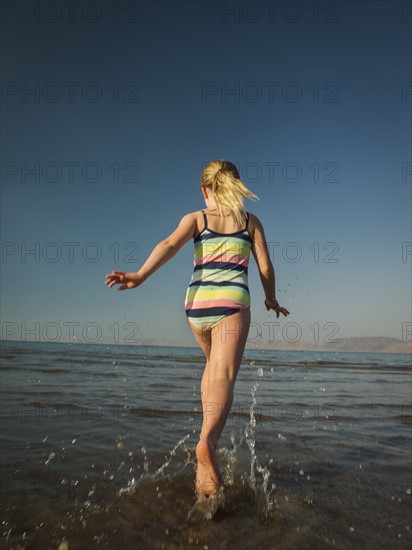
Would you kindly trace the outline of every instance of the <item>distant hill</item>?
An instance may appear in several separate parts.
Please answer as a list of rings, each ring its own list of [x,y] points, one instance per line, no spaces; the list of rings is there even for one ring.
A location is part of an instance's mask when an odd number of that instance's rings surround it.
[[[282,341],[272,343],[259,346],[262,349],[297,350],[314,351],[360,352],[383,353],[397,353],[412,354],[412,341],[404,342],[398,339],[389,337],[353,337],[351,338],[340,338],[334,343],[321,343],[317,344],[300,341],[294,343]]]

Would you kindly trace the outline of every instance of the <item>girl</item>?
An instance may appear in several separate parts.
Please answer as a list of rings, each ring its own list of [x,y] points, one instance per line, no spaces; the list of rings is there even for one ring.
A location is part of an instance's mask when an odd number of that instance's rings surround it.
[[[189,239],[194,238],[194,269],[185,300],[185,309],[189,325],[198,344],[205,354],[206,363],[201,382],[201,393],[203,420],[199,441],[196,447],[197,466],[195,492],[200,496],[208,496],[217,492],[221,485],[221,480],[215,459],[215,450],[232,405],[235,381],[242,359],[250,324],[250,300],[247,275],[250,249],[256,261],[265,296],[266,310],[274,310],[278,319],[280,314],[287,316],[290,312],[278,304],[275,294],[275,272],[269,256],[263,228],[257,217],[244,211],[243,198],[258,199],[242,182],[236,166],[228,161],[214,160],[205,167],[202,173],[200,185],[207,209],[186,214],[174,232],[155,247],[140,270],[136,273],[115,271],[106,276],[106,285],[110,288],[118,284],[118,290],[132,289],[140,285],[155,271],[172,258]]]

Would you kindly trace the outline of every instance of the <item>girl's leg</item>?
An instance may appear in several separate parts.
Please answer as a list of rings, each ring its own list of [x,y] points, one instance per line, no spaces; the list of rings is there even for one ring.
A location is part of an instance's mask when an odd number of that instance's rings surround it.
[[[220,476],[215,462],[214,451],[227,419],[233,400],[233,388],[241,362],[250,324],[250,309],[247,308],[226,318],[209,332],[205,331],[201,332],[191,326],[195,337],[206,356],[206,364],[201,383],[203,418],[203,423],[199,442],[196,449],[198,464],[196,486],[196,492],[208,495],[217,491],[220,485]]]
[[[234,387],[237,375],[242,359],[250,325],[250,308],[245,308],[237,313],[227,317],[211,331],[211,348],[208,369],[208,378],[205,382],[205,393],[203,397],[203,424],[200,438],[206,440],[215,449],[224,427],[233,402]]]
[[[218,470],[214,460],[214,455],[210,461],[210,459],[205,461],[201,456],[199,460],[198,445],[196,449],[196,454],[198,461],[196,475],[196,481],[195,490],[197,494],[208,495],[216,491],[216,487],[220,482]],[[189,323],[189,325],[199,346],[205,354],[206,362],[201,381],[200,391],[203,411],[205,410],[204,398],[207,388],[208,383],[211,345],[211,335],[210,330],[201,331]]]
[[[201,394],[202,406],[203,408],[203,402],[208,380],[209,372],[209,368],[211,345],[211,331],[202,331],[198,329],[189,323],[189,325],[197,342],[199,346],[205,354],[206,362],[204,370],[201,381],[200,394]]]

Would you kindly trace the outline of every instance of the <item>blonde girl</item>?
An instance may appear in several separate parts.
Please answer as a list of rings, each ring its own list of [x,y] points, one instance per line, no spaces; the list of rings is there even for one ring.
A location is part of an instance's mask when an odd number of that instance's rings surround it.
[[[256,261],[265,296],[265,306],[267,310],[274,310],[278,319],[280,314],[286,316],[290,313],[276,301],[274,269],[270,259],[262,225],[256,216],[245,211],[243,198],[258,199],[242,182],[236,166],[230,162],[216,159],[206,165],[202,173],[200,187],[207,208],[184,215],[173,233],[155,247],[140,270],[134,273],[114,271],[106,276],[106,285],[110,288],[118,284],[118,290],[132,289],[140,285],[153,273],[173,257],[186,242],[193,238],[194,244],[194,268],[184,302],[188,323],[199,346],[205,354],[206,362],[201,382],[201,393],[203,420],[199,441],[196,447],[197,466],[195,492],[203,497],[216,493],[222,484],[215,457],[216,447],[225,424],[232,404],[235,381],[242,359],[250,325],[250,298],[247,278],[250,249]]]

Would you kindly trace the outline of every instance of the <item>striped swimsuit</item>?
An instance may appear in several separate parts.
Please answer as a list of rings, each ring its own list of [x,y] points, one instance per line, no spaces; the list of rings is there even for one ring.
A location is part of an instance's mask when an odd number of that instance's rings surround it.
[[[245,229],[232,233],[224,234],[208,229],[206,215],[203,211],[205,226],[201,233],[194,240],[194,269],[185,300],[185,309],[187,317],[191,324],[200,329],[209,329],[214,327],[226,317],[243,309],[250,306],[250,299],[247,274],[252,241],[247,229],[249,216],[246,212],[247,219]]]

